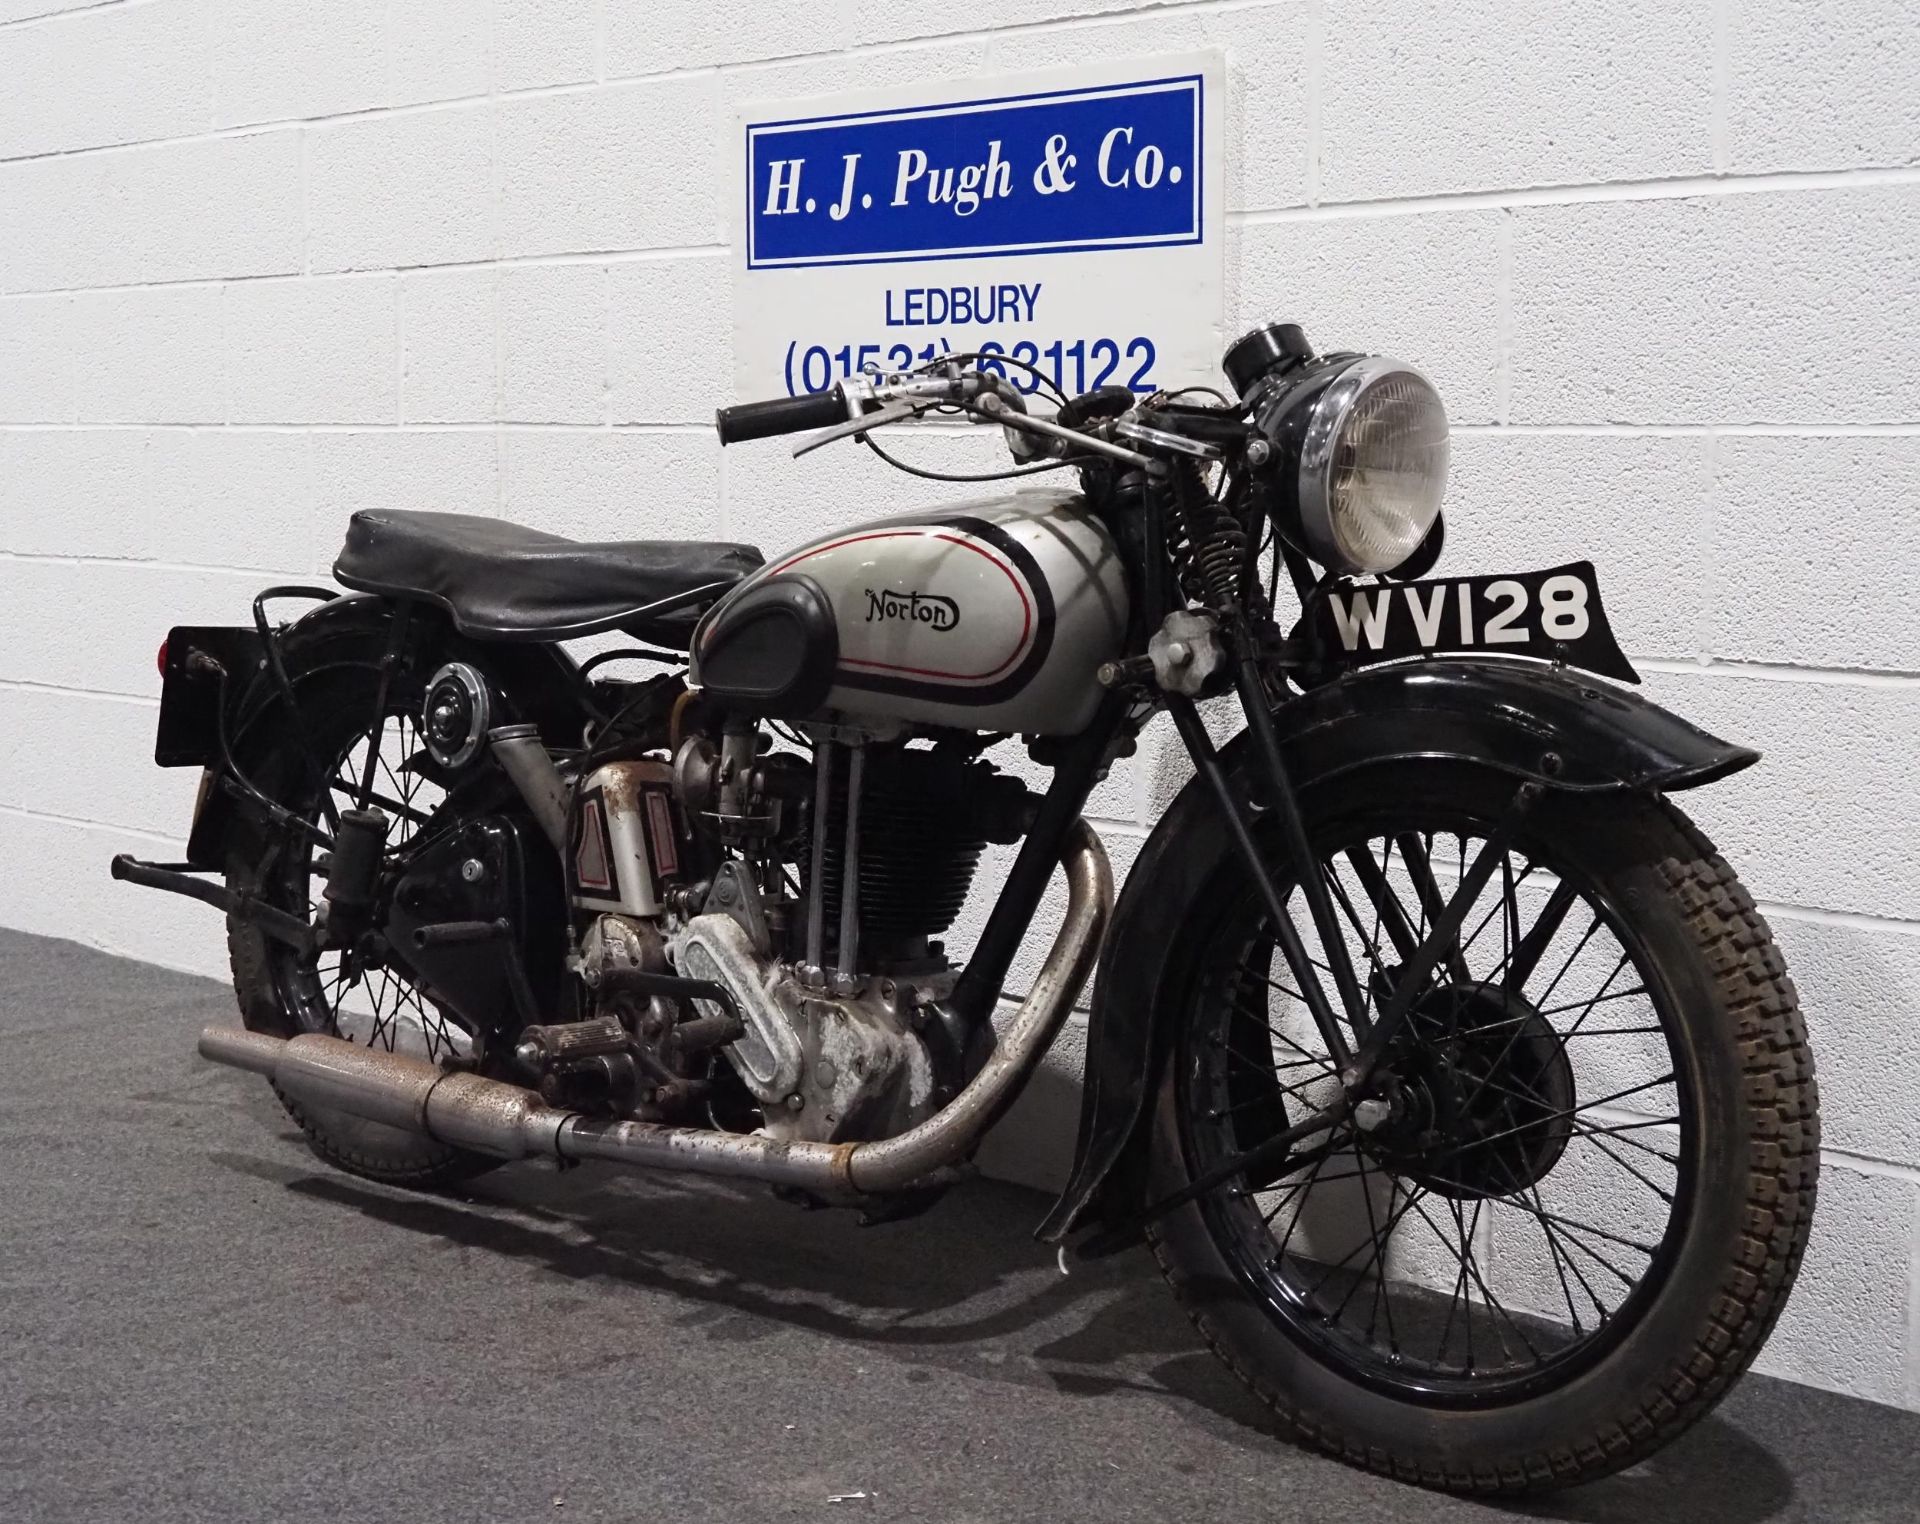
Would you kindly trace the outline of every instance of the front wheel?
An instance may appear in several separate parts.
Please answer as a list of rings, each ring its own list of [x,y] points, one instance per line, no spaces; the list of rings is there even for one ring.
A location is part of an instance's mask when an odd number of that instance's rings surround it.
[[[1279,1166],[1232,1180],[1164,1218],[1150,1234],[1162,1269],[1208,1343],[1301,1440],[1381,1473],[1461,1492],[1518,1492],[1582,1481],[1634,1463],[1702,1417],[1753,1359],[1787,1299],[1811,1225],[1818,1160],[1817,1090],[1795,991],[1765,923],[1728,866],[1677,809],[1653,797],[1549,794],[1527,816],[1387,1052],[1366,1132],[1349,1121]],[[1173,1192],[1328,1103],[1341,1087],[1240,863],[1223,860],[1187,919],[1162,995],[1182,1025],[1157,1098],[1151,1162],[1152,1196]],[[1513,781],[1446,763],[1409,763],[1307,795],[1308,827],[1372,1020],[1513,797]],[[1296,910],[1310,954],[1324,964],[1328,951]]]

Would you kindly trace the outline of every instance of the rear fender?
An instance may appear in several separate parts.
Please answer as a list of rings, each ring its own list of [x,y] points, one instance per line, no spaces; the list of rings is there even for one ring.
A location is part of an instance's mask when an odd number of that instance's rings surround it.
[[[1300,794],[1332,785],[1362,786],[1367,769],[1412,758],[1468,763],[1569,792],[1676,791],[1715,781],[1758,761],[1758,752],[1720,740],[1637,695],[1566,670],[1504,661],[1439,659],[1357,672],[1305,693],[1275,711],[1289,777]],[[1099,965],[1089,1029],[1079,1140],[1070,1180],[1036,1236],[1057,1243],[1085,1218],[1097,1197],[1118,1207],[1131,1204],[1147,1108],[1172,1036],[1163,993],[1181,970],[1183,931],[1209,879],[1234,848],[1213,797],[1196,778],[1178,795],[1145,844],[1126,882]],[[1242,798],[1257,797],[1252,750],[1244,733],[1224,748],[1223,759]]]
[[[445,615],[435,608],[414,603],[402,652],[402,672],[422,683],[446,661],[463,660],[483,671],[506,699],[511,713],[500,720],[537,723],[549,745],[577,746],[586,717],[572,660],[558,646],[477,644],[456,635]],[[280,633],[281,656],[296,698],[350,668],[377,672],[387,653],[398,602],[377,595],[351,594],[320,604]],[[250,672],[229,676],[226,715],[230,748],[243,768],[250,768],[277,746],[291,744],[285,701],[271,674],[258,665]],[[221,867],[232,845],[249,843],[257,814],[226,791],[209,788],[195,817],[187,860],[201,867]],[[249,628],[240,633],[257,648],[255,632]]]

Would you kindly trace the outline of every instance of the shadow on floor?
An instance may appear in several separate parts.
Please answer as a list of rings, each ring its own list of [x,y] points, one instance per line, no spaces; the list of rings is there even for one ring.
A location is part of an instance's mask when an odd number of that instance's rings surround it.
[[[1439,1497],[1352,1471],[1278,1441],[1262,1408],[1201,1345],[1142,1253],[1063,1276],[1029,1235],[1047,1203],[1016,1187],[974,1182],[916,1221],[862,1230],[848,1213],[797,1211],[754,1189],[590,1169],[507,1168],[438,1198],[387,1190],[327,1170],[308,1154],[264,1085],[192,1058],[199,1024],[233,1019],[228,989],[40,939],[0,933],[0,1154],[0,1517],[92,1524],[104,1518],[355,1520],[636,1517],[766,1521],[855,1517],[825,1499],[854,1487],[884,1494],[865,1517],[1064,1524],[1181,1519],[1388,1521],[1555,1519],[1591,1524],[1911,1521],[1920,1516],[1920,1416],[1753,1377],[1690,1434],[1630,1474],[1507,1509]]]
[[[586,1171],[559,1176],[512,1170],[475,1183],[467,1199],[401,1195],[341,1175],[307,1173],[229,1155],[218,1162],[280,1182],[296,1194],[453,1244],[523,1260],[564,1281],[606,1281],[674,1296],[689,1306],[688,1324],[726,1342],[766,1337],[777,1326],[887,1349],[920,1365],[979,1368],[983,1344],[1008,1357],[990,1367],[998,1379],[1096,1399],[1118,1391],[1147,1391],[1211,1417],[1207,1428],[1256,1453],[1282,1443],[1263,1408],[1202,1345],[1140,1254],[1063,1275],[1029,1235],[1046,1202],[1030,1192],[985,1184],[962,1189],[915,1223],[856,1229],[847,1214],[796,1209],[749,1188],[627,1179]],[[1805,1424],[1809,1408],[1866,1410],[1891,1423],[1905,1418],[1849,1400],[1755,1379],[1683,1439],[1632,1471],[1570,1492],[1492,1507],[1513,1517],[1615,1524],[1684,1515],[1700,1524],[1755,1524],[1778,1517],[1795,1502],[1795,1479],[1766,1443],[1727,1413],[1751,1410]],[[1910,1517],[1911,1482],[1873,1468],[1824,1476],[1815,1518]],[[1405,1516],[1458,1506],[1429,1499]]]

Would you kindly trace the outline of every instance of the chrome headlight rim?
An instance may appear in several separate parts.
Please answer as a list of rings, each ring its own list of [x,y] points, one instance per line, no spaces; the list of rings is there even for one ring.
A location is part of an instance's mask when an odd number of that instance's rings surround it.
[[[1332,472],[1336,450],[1344,427],[1360,397],[1371,387],[1392,376],[1408,376],[1424,386],[1440,406],[1438,390],[1427,376],[1415,366],[1385,355],[1360,355],[1346,362],[1318,391],[1309,408],[1297,458],[1297,498],[1300,527],[1309,554],[1322,565],[1343,572],[1385,573],[1394,568],[1357,565],[1342,545],[1333,519]],[[1425,529],[1429,535],[1440,516],[1438,503]],[[1408,554],[1418,554],[1418,544]]]

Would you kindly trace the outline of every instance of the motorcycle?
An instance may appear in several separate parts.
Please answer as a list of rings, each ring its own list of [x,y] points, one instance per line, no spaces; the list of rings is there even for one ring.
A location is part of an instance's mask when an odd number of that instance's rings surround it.
[[[1436,579],[1448,445],[1444,407],[1418,371],[1382,356],[1315,352],[1297,325],[1269,324],[1235,343],[1222,362],[1232,391],[1064,393],[1008,356],[982,353],[718,412],[723,444],[810,431],[795,453],[850,439],[908,471],[877,435],[928,414],[998,429],[1013,461],[973,482],[1065,472],[1070,483],[850,526],[769,561],[747,544],[574,541],[482,517],[396,511],[354,515],[329,588],[269,587],[243,627],[174,627],[162,647],[157,762],[205,770],[184,863],[115,859],[113,874],[223,909],[243,1028],[207,1028],[203,1056],[266,1077],[321,1158],[374,1181],[440,1187],[512,1159],[604,1162],[767,1183],[781,1199],[903,1220],[934,1205],[1036,1069],[1094,970],[1078,1142],[1070,1178],[1036,1233],[1069,1264],[1146,1243],[1200,1334],[1294,1438],[1363,1468],[1460,1493],[1522,1492],[1580,1482],[1640,1461],[1708,1412],[1755,1356],[1790,1292],[1816,1202],[1818,1098],[1797,996],[1766,925],[1734,873],[1671,800],[1758,760],[1638,696],[1586,561],[1516,576]],[[1192,766],[1115,897],[1106,851],[1081,814],[1093,789],[1162,712]],[[1066,892],[1051,950],[1014,996],[1009,973],[1058,867]],[[999,884],[962,965],[944,948],[985,860]],[[562,643],[611,632],[630,642],[577,661]],[[1016,737],[1032,765],[993,760]],[[315,605],[276,623],[269,603]]]

